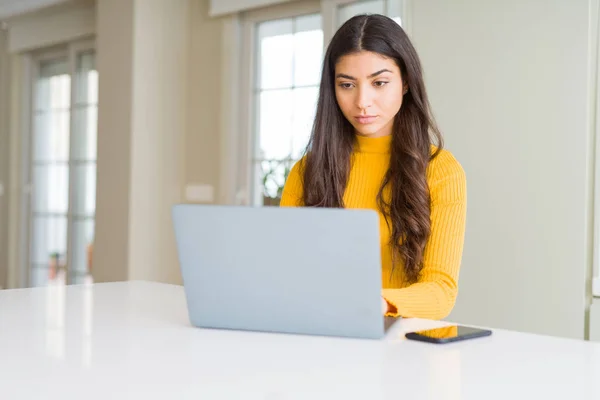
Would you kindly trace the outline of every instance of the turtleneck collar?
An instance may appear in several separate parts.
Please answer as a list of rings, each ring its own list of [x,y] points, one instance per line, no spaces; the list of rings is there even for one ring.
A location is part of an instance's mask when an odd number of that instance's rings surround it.
[[[357,143],[356,149],[360,152],[365,153],[389,153],[392,139],[392,135],[388,135],[379,137],[369,137],[360,135],[356,135]]]

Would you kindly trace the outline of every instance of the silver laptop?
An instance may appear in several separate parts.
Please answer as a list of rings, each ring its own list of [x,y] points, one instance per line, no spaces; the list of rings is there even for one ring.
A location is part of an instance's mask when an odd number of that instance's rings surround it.
[[[180,265],[191,324],[197,327],[376,339],[382,338],[395,319],[383,317],[381,309],[381,267],[379,221],[377,213],[371,210],[308,208],[254,207],[183,204],[173,207],[172,213]]]

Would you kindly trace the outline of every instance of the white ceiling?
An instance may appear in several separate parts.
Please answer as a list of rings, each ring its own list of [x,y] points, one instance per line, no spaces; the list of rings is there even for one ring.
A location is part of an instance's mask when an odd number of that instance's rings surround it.
[[[40,9],[46,7],[55,5],[66,2],[68,0],[0,0],[0,20],[5,19]]]

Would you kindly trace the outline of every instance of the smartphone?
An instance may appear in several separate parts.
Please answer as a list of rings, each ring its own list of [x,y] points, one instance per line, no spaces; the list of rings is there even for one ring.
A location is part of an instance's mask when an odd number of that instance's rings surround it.
[[[444,327],[407,333],[405,336],[407,339],[439,344],[455,342],[460,341],[482,337],[489,336],[492,334],[492,330],[481,329],[473,327],[458,325],[452,325]]]

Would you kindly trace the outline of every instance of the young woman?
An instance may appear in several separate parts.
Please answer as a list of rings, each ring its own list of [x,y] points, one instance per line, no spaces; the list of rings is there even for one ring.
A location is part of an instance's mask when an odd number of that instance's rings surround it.
[[[379,15],[360,15],[348,20],[335,34],[325,54],[315,121],[310,140],[303,158],[293,166],[283,189],[281,206],[366,208],[379,211],[382,261],[382,310],[385,315],[434,319],[442,319],[450,313],[455,303],[464,239],[466,215],[466,178],[461,166],[449,151],[443,149],[442,138],[433,120],[425,88],[419,57],[402,28],[392,19]]]

